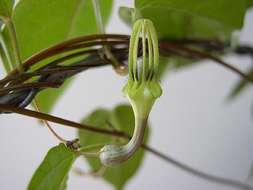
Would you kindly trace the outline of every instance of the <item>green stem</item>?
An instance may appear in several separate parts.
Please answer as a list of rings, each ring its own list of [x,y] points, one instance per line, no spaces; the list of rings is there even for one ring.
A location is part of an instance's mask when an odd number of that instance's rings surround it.
[[[102,19],[100,6],[99,0],[92,0],[94,10],[96,22],[98,30],[99,35],[100,34],[104,34],[105,32],[105,31]]]
[[[78,150],[81,152],[90,150],[99,149],[105,145],[105,143],[97,143],[99,144],[95,144],[84,146],[86,147],[82,147]]]
[[[8,50],[2,34],[2,31],[0,31],[0,43],[1,49],[0,51],[2,51],[3,60],[2,60],[7,73],[8,73],[13,69],[15,68],[12,67],[12,63],[9,51]],[[4,59],[5,56],[6,62]]]
[[[14,25],[11,19],[7,17],[3,17],[5,18],[3,20],[9,32],[11,40],[12,50],[13,48],[14,61],[14,65],[19,68],[18,69],[21,73],[23,70],[22,63],[19,49],[18,42],[16,34],[16,30]]]

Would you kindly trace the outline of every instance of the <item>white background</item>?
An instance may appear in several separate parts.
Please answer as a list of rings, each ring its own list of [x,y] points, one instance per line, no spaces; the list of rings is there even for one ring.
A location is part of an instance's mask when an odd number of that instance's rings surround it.
[[[162,83],[164,93],[155,106],[151,114],[152,128],[152,133],[149,144],[163,152],[182,162],[209,173],[238,180],[245,181],[253,161],[253,127],[252,123],[253,91],[252,86],[234,101],[228,102],[227,97],[231,89],[239,77],[235,74],[212,62],[207,61],[189,69],[177,72],[171,72]],[[45,127],[40,126],[35,119],[29,118],[14,114],[0,115],[0,190],[21,190],[25,189],[33,173],[50,147],[54,146],[58,143]],[[126,102],[122,95],[121,90],[127,79],[117,76],[110,68],[93,70],[79,75],[69,90],[64,94],[55,108],[53,114],[68,119],[78,121],[84,116],[97,107],[112,108],[119,103]],[[126,189],[136,189],[161,190],[165,189],[182,190],[200,190],[205,189],[228,190],[232,188],[211,183],[195,177],[147,153],[141,168],[134,178],[127,184]],[[80,177],[71,172],[68,184],[69,190],[85,189],[92,190],[111,190],[111,186],[101,180],[90,177]],[[122,5],[131,6],[133,2],[116,0],[113,13],[106,32],[117,33],[130,33],[129,28],[122,23],[117,14],[118,7]],[[246,16],[244,28],[240,35],[240,41],[253,44],[253,11]],[[241,58],[230,56],[224,60],[245,70],[252,62],[247,58]],[[76,138],[76,130],[55,125],[56,130],[63,136],[70,139]],[[88,166],[80,158],[74,165],[88,172]],[[4,75],[2,67],[0,71],[1,79]]]

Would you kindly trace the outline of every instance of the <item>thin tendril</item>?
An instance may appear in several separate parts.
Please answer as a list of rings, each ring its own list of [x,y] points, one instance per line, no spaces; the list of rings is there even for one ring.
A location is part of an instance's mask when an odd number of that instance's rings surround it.
[[[44,120],[42,120],[45,125],[56,138],[60,141],[64,143],[65,143],[69,142],[63,138],[56,133],[50,125],[48,121],[43,119]],[[34,99],[34,106],[36,110],[36,111],[40,112],[40,110],[38,104],[37,99]]]

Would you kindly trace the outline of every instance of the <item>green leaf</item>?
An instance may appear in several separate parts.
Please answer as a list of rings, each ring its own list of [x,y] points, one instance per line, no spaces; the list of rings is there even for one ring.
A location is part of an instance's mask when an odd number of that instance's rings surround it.
[[[92,6],[92,0],[27,0],[21,0],[16,6],[13,15],[13,21],[16,28],[21,55],[23,61],[35,53],[41,50],[67,39],[83,35],[93,34],[97,32],[97,30],[94,13]],[[53,90],[46,90],[38,96],[38,101],[43,112],[49,112],[61,95],[66,89],[69,83],[59,89]],[[107,21],[111,11],[112,4],[112,0],[108,0],[106,1],[100,1],[101,5],[101,12],[104,22]],[[43,61],[40,65],[46,64]]]
[[[133,134],[134,124],[134,115],[131,106],[127,105],[119,105],[111,111],[104,109],[98,109],[93,112],[86,117],[83,121],[83,123],[95,126],[99,128],[104,128],[109,127],[108,122],[112,124],[112,126],[120,130],[122,130],[129,134]],[[125,185],[137,172],[140,167],[144,157],[144,151],[141,149],[136,152],[136,154],[126,162],[119,166],[110,168],[107,168],[102,178],[111,184],[115,187],[115,189],[119,190],[123,189]],[[82,146],[85,146],[95,144],[116,144],[120,142],[123,143],[127,143],[127,141],[114,137],[104,136],[106,135],[97,134],[79,130],[78,132],[80,140]],[[102,166],[99,159],[90,158],[86,158],[93,172],[94,171],[98,171]],[[147,142],[148,131],[149,126],[146,131],[145,140],[143,141]]]
[[[7,17],[11,17],[13,6],[14,4],[14,0],[1,0],[0,3],[0,19],[2,16]]]
[[[134,17],[134,13],[135,9],[133,8],[124,7],[120,7],[119,10],[118,15],[119,13],[120,18],[128,25],[132,25]]]
[[[247,8],[246,5],[246,0],[214,0],[210,1],[196,0],[152,0],[154,1],[146,0],[135,0],[135,6],[141,17],[147,18],[151,19],[154,23],[158,32],[160,37],[171,38],[196,37],[229,37],[232,31],[239,29],[243,26],[243,22],[245,13]]]
[[[247,0],[247,8],[251,8],[253,5],[253,0]]]
[[[234,87],[231,92],[229,96],[229,99],[232,99],[238,97],[241,93],[247,89],[247,87],[250,87],[250,83],[246,80],[242,79],[240,79]],[[246,74],[252,78],[253,78],[253,66]]]
[[[174,56],[168,57],[162,57],[161,55],[160,60],[159,68],[158,71],[160,80],[161,78],[162,80],[165,75],[166,77],[167,72],[172,71],[178,71],[184,69],[188,69],[186,68],[191,67],[198,64],[200,62],[194,60],[188,59],[181,57]]]
[[[66,182],[68,174],[69,171],[73,163],[77,157],[77,155],[63,144],[59,144],[59,145],[50,149],[43,161],[39,167],[34,174],[29,184],[28,189],[29,190],[64,190],[66,186]]]
[[[67,188],[68,175],[66,175],[62,181],[60,186],[59,189],[60,190],[66,190]]]

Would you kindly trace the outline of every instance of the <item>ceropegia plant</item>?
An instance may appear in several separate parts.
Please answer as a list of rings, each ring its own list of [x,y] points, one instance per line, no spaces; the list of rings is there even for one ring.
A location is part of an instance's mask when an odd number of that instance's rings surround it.
[[[231,93],[230,100],[239,96],[243,90],[252,88],[252,66],[243,68],[238,63],[238,68],[223,60],[223,56],[228,54],[253,57],[253,49],[250,44],[233,43],[233,33],[242,29],[246,12],[253,6],[253,0],[214,0],[210,1],[196,0],[134,0],[134,8],[120,7],[119,16],[128,26],[133,27],[131,36],[123,34],[109,34],[104,27],[112,10],[113,0],[0,0],[0,56],[4,69],[0,70],[0,74],[5,76],[0,80],[0,123],[1,129],[9,126],[1,120],[5,115],[13,112],[42,120],[61,144],[50,149],[44,160],[34,174],[28,186],[28,190],[62,190],[67,188],[68,174],[76,173],[85,176],[90,175],[101,178],[113,185],[115,189],[122,190],[130,179],[134,177],[141,166],[145,157],[148,152],[185,171],[202,179],[240,189],[252,189],[252,187],[244,182],[215,176],[202,172],[171,158],[158,151],[159,147],[151,148],[148,144],[148,138],[151,134],[150,127],[146,126],[153,105],[162,92],[158,81],[171,70],[185,69],[206,59],[240,76],[237,84]],[[128,98],[129,105],[123,104],[117,105],[111,110],[103,108],[99,108],[87,115],[83,121],[79,123],[53,116],[49,114],[56,102],[67,88],[71,78],[81,73],[110,65],[111,74],[125,75],[128,71],[128,81],[123,90],[124,95]],[[16,185],[5,181],[28,181],[27,176],[17,176],[19,172],[11,172],[5,173],[4,167],[9,167],[1,160],[0,171],[5,174],[0,176],[0,189],[7,189],[2,187],[7,184],[8,189],[17,189]],[[67,126],[78,128],[78,140],[67,140],[56,133],[47,121]],[[3,160],[10,160],[11,155],[15,154],[15,160],[19,165],[14,170],[23,170],[21,160],[16,157],[15,147],[11,143],[3,148]],[[72,166],[74,162],[80,155],[84,156],[90,168],[79,170]],[[100,88],[101,85],[93,85],[82,86],[82,92],[86,92],[92,88]],[[25,131],[27,141],[31,140],[33,145],[37,145],[36,138],[33,142],[30,133]],[[10,131],[13,138],[19,139],[19,135]],[[84,102],[91,101],[86,97],[79,100]],[[26,156],[34,155],[33,150]],[[28,149],[31,143],[27,146],[21,147]],[[34,107],[26,108],[33,103]],[[10,162],[11,168],[16,165]],[[229,84],[234,81],[225,81]],[[157,127],[152,127],[155,132]],[[40,150],[38,145],[35,150]],[[0,138],[2,142],[6,138]]]

